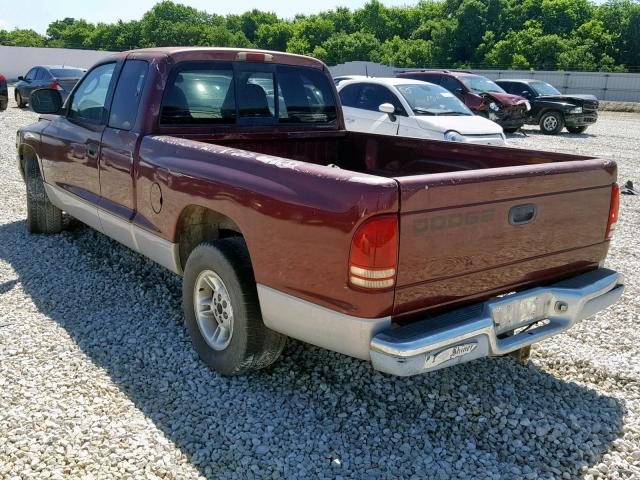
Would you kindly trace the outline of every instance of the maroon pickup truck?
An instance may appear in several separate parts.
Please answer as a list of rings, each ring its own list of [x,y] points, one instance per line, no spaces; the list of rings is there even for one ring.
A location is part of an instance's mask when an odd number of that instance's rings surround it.
[[[39,121],[19,130],[17,140],[19,167],[26,182],[29,232],[54,234],[62,229],[62,210],[182,276],[185,324],[202,361],[222,374],[238,374],[274,363],[288,336],[371,362],[376,370],[410,376],[482,357],[526,353],[531,344],[557,334],[616,301],[623,291],[621,276],[603,266],[619,210],[615,162],[591,157],[346,132],[339,102],[328,68],[313,58],[273,52],[216,48],[164,48],[126,52],[104,59],[85,74],[63,106],[58,91],[45,89],[32,93],[32,108],[41,115]]]

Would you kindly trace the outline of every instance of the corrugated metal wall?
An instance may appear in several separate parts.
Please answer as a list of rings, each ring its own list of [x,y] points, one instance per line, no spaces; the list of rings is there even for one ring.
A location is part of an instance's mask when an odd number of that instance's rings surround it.
[[[550,83],[563,93],[577,93],[594,94],[599,100],[616,101],[640,102],[640,74],[593,72],[573,72],[513,70],[472,70],[494,80],[500,78],[535,78]],[[400,69],[371,62],[349,62],[329,68],[333,76],[350,75],[392,76],[396,73],[406,69]]]
[[[82,50],[55,48],[44,48],[22,47],[0,46],[0,73],[10,80],[16,80],[18,76],[23,75],[32,67],[36,65],[65,65],[88,68],[98,61],[111,53],[104,51]]]

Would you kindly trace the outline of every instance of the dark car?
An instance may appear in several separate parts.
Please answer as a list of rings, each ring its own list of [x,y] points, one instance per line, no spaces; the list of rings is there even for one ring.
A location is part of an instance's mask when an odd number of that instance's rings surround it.
[[[4,75],[0,74],[0,111],[2,111],[6,110],[8,103],[8,90],[7,85],[6,78]]]
[[[400,73],[397,77],[421,80],[440,85],[456,96],[462,101],[477,115],[481,115],[494,121],[502,126],[505,132],[515,132],[524,125],[530,106],[528,101],[523,97],[506,93],[503,89],[494,82],[483,76],[468,72],[441,70],[426,70],[422,71],[411,71]]]
[[[35,66],[29,70],[25,76],[20,76],[16,85],[14,94],[16,102],[21,108],[26,106],[33,91],[40,88],[52,88],[57,89],[61,94],[64,101],[76,84],[84,74],[86,70],[82,68],[67,66]]]
[[[503,79],[496,82],[509,93],[521,95],[530,101],[532,108],[526,123],[540,126],[540,130],[546,134],[557,134],[565,127],[570,133],[583,133],[588,126],[596,122],[599,103],[595,96],[583,94],[573,94],[563,95],[554,87],[548,83],[542,81],[529,79]]]

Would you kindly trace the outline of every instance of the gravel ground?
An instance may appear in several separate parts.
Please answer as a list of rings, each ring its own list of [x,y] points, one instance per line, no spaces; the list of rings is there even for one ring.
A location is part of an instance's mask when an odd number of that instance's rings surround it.
[[[87,227],[73,223],[63,234],[51,237],[26,235],[24,188],[15,164],[14,131],[33,120],[35,115],[12,106],[0,116],[0,478],[404,478],[640,478],[640,330],[638,326],[640,197],[626,197],[608,265],[625,273],[628,283],[624,299],[609,311],[582,323],[568,333],[534,346],[533,361],[525,369],[509,359],[481,360],[436,373],[405,379],[378,375],[367,363],[291,341],[276,368],[242,378],[223,379],[200,365],[181,323],[180,279]],[[543,136],[532,129],[510,137],[513,146],[602,155],[619,161],[621,179],[640,179],[640,115],[604,113],[598,124],[582,135]]]

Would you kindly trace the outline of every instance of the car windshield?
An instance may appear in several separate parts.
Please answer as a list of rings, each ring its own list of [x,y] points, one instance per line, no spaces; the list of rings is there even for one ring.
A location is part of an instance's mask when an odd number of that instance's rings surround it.
[[[530,85],[538,95],[544,96],[553,95],[562,95],[556,88],[549,84],[545,82],[538,81],[530,83]]]
[[[413,111],[415,115],[472,115],[472,113],[459,99],[442,87],[425,83],[420,84],[406,84],[396,85],[397,89],[405,99]]]
[[[470,75],[468,76],[462,76],[458,77],[468,88],[474,92],[479,93],[506,93],[503,89],[494,82],[485,77],[476,75]]]
[[[81,69],[71,68],[56,68],[54,69],[50,69],[50,73],[56,78],[80,78],[84,75],[85,71]]]

